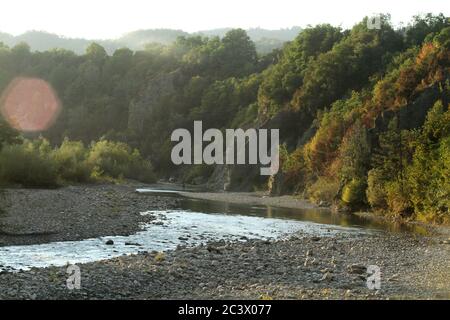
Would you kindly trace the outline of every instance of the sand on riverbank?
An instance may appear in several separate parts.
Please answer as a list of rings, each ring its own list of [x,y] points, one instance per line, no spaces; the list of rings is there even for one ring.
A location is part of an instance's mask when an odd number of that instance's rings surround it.
[[[304,199],[300,199],[294,196],[289,195],[281,196],[268,196],[266,192],[223,192],[219,193],[211,192],[186,192],[180,191],[179,194],[183,196],[192,198],[216,201],[238,204],[255,205],[260,205],[298,209],[310,209],[319,208],[318,206]]]

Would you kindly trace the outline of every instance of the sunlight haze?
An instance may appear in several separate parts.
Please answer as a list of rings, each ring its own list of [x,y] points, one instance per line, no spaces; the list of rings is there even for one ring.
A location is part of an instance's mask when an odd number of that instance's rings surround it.
[[[39,1],[17,0],[2,4],[2,16],[0,20],[0,31],[18,35],[30,30],[46,31],[69,37],[79,37],[91,39],[117,38],[128,32],[140,29],[151,29],[160,28],[181,29],[188,32],[227,27],[279,29],[300,26],[313,25],[324,22],[349,27],[360,20],[362,16],[389,12],[392,16],[393,23],[406,22],[415,14],[428,12],[449,14],[449,3],[438,0],[422,1],[418,0],[400,1],[379,0],[375,1],[359,1],[355,0],[339,1],[318,0],[312,1],[278,0],[275,7],[273,2],[264,0],[256,1],[231,0],[225,1],[198,0],[190,1],[173,0],[159,1],[130,0],[126,1],[87,0],[71,1],[61,1],[43,0]]]

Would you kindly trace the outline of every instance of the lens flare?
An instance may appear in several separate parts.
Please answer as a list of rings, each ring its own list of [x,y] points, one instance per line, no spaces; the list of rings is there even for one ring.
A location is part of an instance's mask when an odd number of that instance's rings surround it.
[[[12,127],[20,131],[27,132],[37,132],[47,130],[54,122],[58,116],[60,111],[61,105],[57,95],[49,83],[39,78],[27,78],[21,77],[13,80],[4,92],[1,99],[0,111],[5,119]]]

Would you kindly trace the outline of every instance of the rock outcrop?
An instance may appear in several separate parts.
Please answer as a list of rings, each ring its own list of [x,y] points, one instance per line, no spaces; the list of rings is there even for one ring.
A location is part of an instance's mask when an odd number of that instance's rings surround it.
[[[178,69],[170,73],[159,75],[150,80],[146,88],[138,101],[132,101],[129,108],[128,127],[129,130],[138,134],[142,133],[145,119],[150,115],[151,110],[161,102],[162,98],[169,96],[175,93],[176,89],[175,82],[181,76],[181,72]]]

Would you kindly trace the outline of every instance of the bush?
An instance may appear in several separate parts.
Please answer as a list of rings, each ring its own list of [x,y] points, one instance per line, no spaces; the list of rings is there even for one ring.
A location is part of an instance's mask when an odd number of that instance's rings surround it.
[[[324,201],[330,204],[332,203],[339,189],[339,185],[336,181],[331,181],[321,176],[316,182],[307,189],[307,193],[311,201],[315,203],[319,203],[320,201]]]
[[[342,197],[342,201],[348,205],[351,206],[358,206],[362,205],[366,202],[365,193],[366,187],[366,183],[363,179],[359,179],[355,178],[343,188]]]
[[[127,144],[103,140],[92,144],[89,150],[80,142],[70,141],[66,138],[59,148],[52,148],[47,140],[40,138],[32,141],[26,140],[22,145],[7,145],[0,152],[0,182],[4,184],[17,184],[34,187],[45,187],[56,186],[65,182],[86,182],[94,180],[130,178],[145,182],[153,182],[155,178],[152,166],[150,162],[142,158],[138,150],[132,150]]]
[[[412,214],[414,210],[413,210],[411,202],[410,203],[408,192],[406,192],[405,187],[400,181],[393,181],[387,183],[385,189],[386,189],[387,201],[388,207],[391,213],[396,216],[401,215],[403,216]]]
[[[290,154],[288,152],[285,143],[280,148],[280,159],[282,175],[282,189],[287,192],[293,192],[298,193],[304,191],[304,187],[307,179],[306,168],[304,157],[304,152],[302,148],[298,148]]]
[[[372,208],[377,209],[386,209],[387,207],[386,197],[386,193],[383,186],[383,180],[384,182],[383,176],[381,170],[377,169],[371,169],[368,174],[368,187],[366,191],[366,195],[368,202]]]
[[[130,161],[128,169],[125,173],[126,177],[128,178],[137,180],[148,183],[155,182],[156,180],[152,164],[147,160],[143,159],[139,151],[136,148],[131,155]]]
[[[150,162],[142,158],[138,150],[132,150],[129,146],[124,143],[105,140],[100,141],[92,144],[88,155],[87,162],[93,169],[91,176],[94,178],[102,177],[109,177],[115,179],[130,178],[146,182],[153,182],[155,179],[152,166]]]
[[[89,153],[88,158],[88,162],[96,171],[101,172],[101,175],[105,175],[113,178],[117,178],[121,177],[126,170],[129,163],[129,158],[130,150],[128,146],[122,143],[117,143],[106,140],[103,140],[92,144]]]
[[[57,167],[57,171],[60,178],[67,181],[82,182],[86,182],[89,180],[92,168],[88,164],[86,160],[87,154],[87,150],[82,142],[70,141],[66,138],[60,147],[55,149],[52,155]]]
[[[34,187],[40,186],[49,187],[57,185],[57,167],[55,162],[50,156],[48,152],[49,145],[46,140],[39,139],[35,142],[26,141],[20,145],[9,145],[4,147],[0,154],[0,182],[8,184],[17,184]]]

